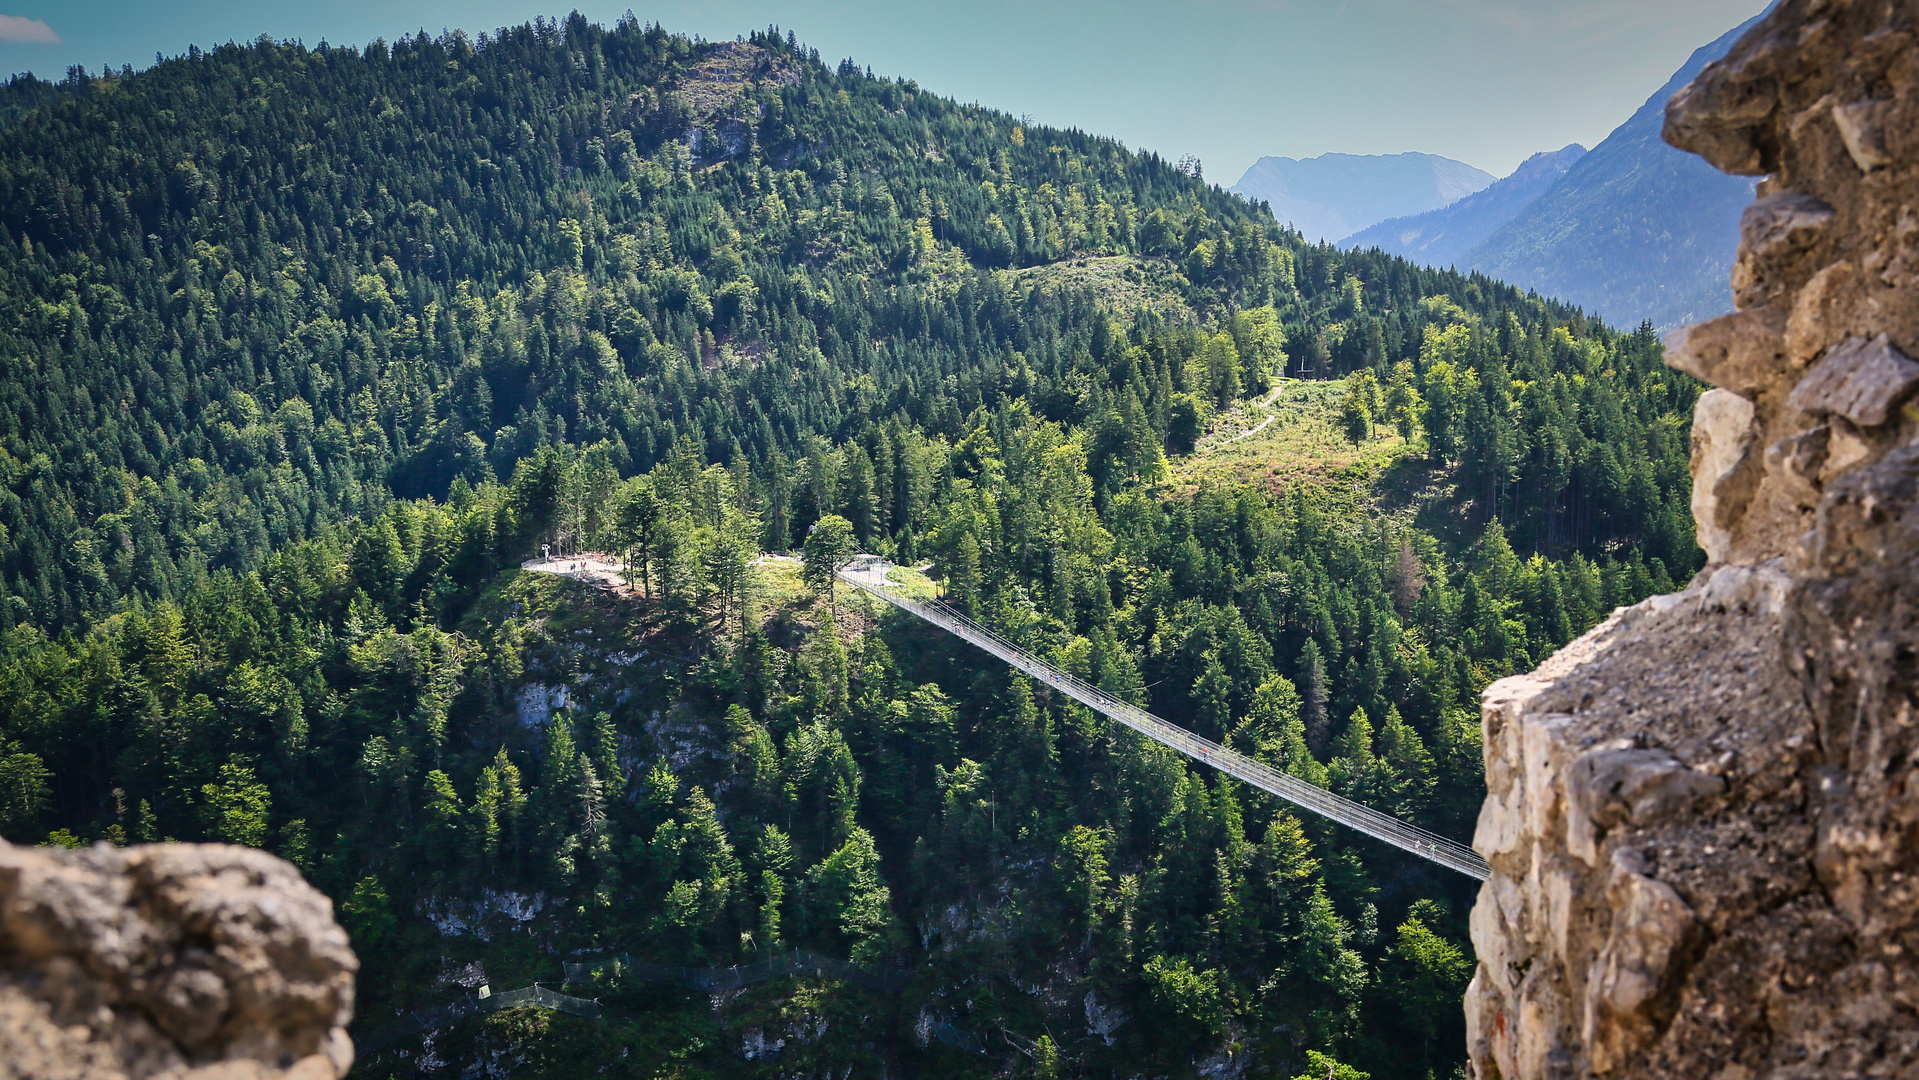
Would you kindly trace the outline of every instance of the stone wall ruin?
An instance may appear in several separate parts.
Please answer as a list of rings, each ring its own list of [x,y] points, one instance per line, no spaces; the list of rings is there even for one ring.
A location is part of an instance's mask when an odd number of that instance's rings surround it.
[[[1699,399],[1693,429],[1694,512],[1709,565],[1685,590],[1623,610],[1531,674],[1495,682],[1483,698],[1488,791],[1474,843],[1495,869],[1472,914],[1478,969],[1467,996],[1470,1065],[1480,1080],[1576,1077],[1869,1077],[1919,1072],[1919,424],[1908,402],[1919,386],[1919,44],[1919,5],[1907,0],[1785,0],[1667,105],[1666,138],[1730,173],[1764,177],[1742,222],[1732,314],[1680,330],[1668,338],[1668,362],[1715,386]]]

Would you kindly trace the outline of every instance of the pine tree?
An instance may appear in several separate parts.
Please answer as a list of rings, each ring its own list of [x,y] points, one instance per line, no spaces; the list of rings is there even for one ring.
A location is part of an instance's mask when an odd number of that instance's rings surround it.
[[[1326,670],[1317,642],[1309,639],[1303,647],[1298,665],[1301,709],[1306,744],[1316,756],[1325,752],[1331,732],[1327,705],[1330,695]]]
[[[837,514],[829,514],[817,521],[808,532],[803,548],[805,578],[816,590],[825,589],[836,616],[836,589],[839,572],[851,563],[858,550],[853,525]]]

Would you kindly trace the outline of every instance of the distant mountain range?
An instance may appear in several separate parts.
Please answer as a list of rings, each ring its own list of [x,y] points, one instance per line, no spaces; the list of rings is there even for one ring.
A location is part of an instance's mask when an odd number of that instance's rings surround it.
[[[1341,247],[1363,249],[1377,247],[1389,253],[1439,267],[1458,265],[1464,256],[1546,193],[1588,152],[1583,146],[1572,144],[1557,151],[1536,154],[1524,161],[1512,174],[1448,206],[1415,215],[1387,220],[1354,233],[1337,242]]]
[[[1295,224],[1308,240],[1328,239],[1347,249],[1376,248],[1429,265],[1474,270],[1581,306],[1619,327],[1649,321],[1661,329],[1731,311],[1730,273],[1742,210],[1751,200],[1754,180],[1722,174],[1696,156],[1671,148],[1660,139],[1665,102],[1763,17],[1762,13],[1700,49],[1628,119],[1589,152],[1577,144],[1532,156],[1504,180],[1452,159],[1418,153],[1366,156],[1331,154],[1304,160],[1262,157],[1231,190],[1269,202],[1277,219]]]
[[[1665,102],[1710,62],[1721,57],[1761,16],[1757,16],[1692,54],[1686,64],[1629,119],[1566,171],[1565,177],[1460,259],[1460,265],[1579,305],[1622,327],[1649,320],[1661,329],[1731,311],[1729,272],[1737,243],[1740,215],[1752,198],[1753,179],[1722,174],[1700,158],[1668,146],[1660,138]]]
[[[1331,153],[1312,158],[1263,157],[1251,166],[1231,190],[1269,203],[1279,221],[1292,223],[1308,241],[1335,241],[1381,221],[1445,207],[1494,183],[1497,177],[1462,162],[1430,154],[1408,153],[1389,155],[1356,155]]]

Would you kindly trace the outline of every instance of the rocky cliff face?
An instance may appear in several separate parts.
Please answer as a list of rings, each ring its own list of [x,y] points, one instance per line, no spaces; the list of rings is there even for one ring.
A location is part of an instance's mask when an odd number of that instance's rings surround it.
[[[1467,997],[1471,1061],[1478,1077],[1678,1076],[1723,1078],[1910,1075],[1919,1067],[1919,565],[1919,420],[1906,401],[1919,387],[1919,6],[1907,0],[1786,0],[1667,105],[1666,139],[1732,174],[1766,176],[1742,222],[1733,314],[1684,329],[1668,340],[1669,362],[1715,385],[1698,403],[1693,436],[1694,513],[1711,564],[1685,591],[1624,610],[1533,673],[1491,686],[1483,703],[1489,788],[1475,843],[1495,868],[1472,914],[1480,965]]]
[[[104,846],[80,852],[17,848],[0,841],[0,1079],[65,1080],[337,1080],[352,1063],[352,1048],[344,1027],[351,1017],[355,960],[329,902],[285,862],[259,851],[220,845],[167,844],[119,850]]]

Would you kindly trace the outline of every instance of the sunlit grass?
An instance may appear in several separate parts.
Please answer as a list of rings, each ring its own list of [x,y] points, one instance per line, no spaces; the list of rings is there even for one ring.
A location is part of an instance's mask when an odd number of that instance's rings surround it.
[[[813,592],[801,579],[802,565],[799,561],[776,558],[764,558],[755,565],[755,600],[770,609],[778,609],[810,598]]]
[[[937,584],[923,574],[913,569],[895,566],[889,569],[887,579],[901,593],[915,600],[925,600],[937,598],[939,591]]]
[[[1408,443],[1384,424],[1376,427],[1372,437],[1355,446],[1340,428],[1340,410],[1347,389],[1343,382],[1285,380],[1272,404],[1263,411],[1249,406],[1220,419],[1225,429],[1209,436],[1213,444],[1172,462],[1171,477],[1174,488],[1190,490],[1203,482],[1240,483],[1279,488],[1298,481],[1319,482],[1355,474],[1375,476],[1408,451]],[[1275,419],[1262,430],[1228,444],[1222,440],[1256,426],[1268,413]]]
[[[1191,312],[1172,278],[1178,277],[1177,268],[1167,260],[1127,255],[1072,258],[1053,263],[1004,272],[1008,279],[1022,286],[1043,286],[1049,288],[1091,289],[1103,307],[1110,311],[1127,313],[1144,308],[1166,315],[1189,317]]]

